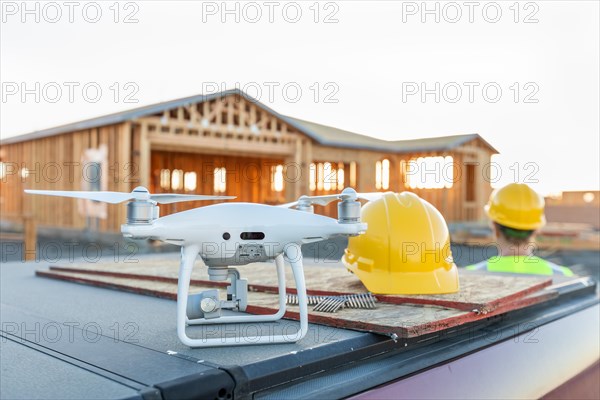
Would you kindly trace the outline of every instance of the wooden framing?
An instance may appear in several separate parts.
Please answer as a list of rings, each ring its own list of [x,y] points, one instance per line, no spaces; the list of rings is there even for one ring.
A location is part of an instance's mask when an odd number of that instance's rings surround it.
[[[80,190],[85,168],[81,163],[84,150],[105,145],[108,150],[107,190],[130,191],[137,185],[147,186],[154,192],[168,191],[156,183],[162,169],[195,172],[199,180],[193,193],[213,194],[213,186],[207,174],[207,165],[223,165],[227,170],[226,194],[239,196],[236,201],[260,202],[273,204],[293,200],[305,193],[326,194],[338,192],[337,188],[328,191],[321,188],[311,189],[311,163],[327,163],[343,166],[345,179],[344,186],[348,186],[350,163],[356,172],[356,190],[368,192],[375,191],[375,169],[377,161],[390,160],[389,191],[411,190],[436,206],[449,221],[478,220],[483,218],[482,208],[492,189],[484,176],[484,170],[495,150],[477,136],[448,150],[434,150],[409,152],[377,150],[323,145],[281,116],[240,95],[230,95],[179,105],[117,123],[5,144],[0,147],[0,160],[3,164],[3,175],[0,186],[0,212],[12,215],[31,215],[40,225],[78,229],[89,228],[87,219],[78,214],[77,200],[23,195],[23,189]],[[452,187],[447,189],[420,189],[408,187],[402,165],[414,159],[432,156],[451,156],[457,168]],[[99,221],[98,230],[108,232],[118,231],[125,218],[125,206],[108,204],[108,218]],[[283,192],[273,191],[272,167],[283,165],[286,179]],[[207,203],[186,203],[161,208],[162,215]],[[248,179],[243,170],[252,165],[260,172],[260,179]],[[466,165],[474,165],[473,182],[465,181]],[[317,211],[329,215],[336,215],[335,205]],[[55,168],[60,172],[57,178],[54,173]]]
[[[86,218],[78,214],[77,200],[25,195],[23,191],[27,189],[71,190],[81,190],[85,168],[82,162],[82,155],[85,149],[105,145],[108,149],[108,171],[102,171],[106,176],[107,190],[118,191],[131,191],[130,174],[131,169],[129,123],[113,125],[12,144],[3,145],[0,152],[4,170],[0,185],[0,211],[2,215],[30,215],[41,225],[65,228],[84,229],[87,225]],[[115,231],[125,219],[126,211],[121,205],[108,205],[108,218],[99,222],[99,231]]]

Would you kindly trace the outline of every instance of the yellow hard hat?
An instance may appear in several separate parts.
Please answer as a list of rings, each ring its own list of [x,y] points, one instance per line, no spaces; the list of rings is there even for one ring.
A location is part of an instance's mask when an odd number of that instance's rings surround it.
[[[501,225],[511,228],[521,230],[535,230],[541,228],[546,222],[544,214],[544,199],[526,184],[516,183],[512,183],[494,191],[491,195],[487,205],[483,208],[491,220]]]
[[[351,238],[342,260],[347,269],[354,273],[370,291],[376,294],[437,294],[458,292],[459,288],[458,270],[452,259],[450,247],[450,237],[447,225],[443,217],[435,207],[412,192],[393,193],[388,191],[379,199],[368,203],[362,208],[361,219],[368,224],[367,233]]]

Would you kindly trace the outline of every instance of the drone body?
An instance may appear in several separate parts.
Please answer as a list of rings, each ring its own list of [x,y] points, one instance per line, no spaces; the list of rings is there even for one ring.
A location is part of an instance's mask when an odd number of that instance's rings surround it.
[[[301,245],[341,235],[354,236],[366,232],[367,225],[360,222],[360,205],[357,198],[370,199],[371,195],[360,195],[348,187],[340,195],[318,196],[302,196],[297,202],[276,206],[248,203],[223,203],[198,208],[160,217],[157,203],[161,204],[192,200],[217,200],[233,198],[225,196],[183,195],[175,194],[150,194],[146,188],[137,187],[131,193],[109,192],[67,192],[61,191],[27,190],[28,193],[79,198],[116,203],[128,201],[127,223],[122,225],[121,230],[125,237],[135,239],[154,239],[181,246],[181,259],[178,282],[177,309],[177,333],[181,342],[191,347],[208,347],[233,345],[294,342],[304,337],[308,330],[308,314],[306,289],[304,279]],[[239,337],[207,338],[190,338],[186,331],[186,325],[269,322],[281,319],[286,312],[286,295],[284,259],[289,262],[295,279],[300,315],[300,327],[296,335],[261,336],[245,342]],[[279,298],[279,311],[271,315],[245,315],[221,316],[221,310],[245,311],[247,304],[247,281],[240,278],[239,272],[231,266],[274,260],[278,276]],[[209,278],[213,281],[230,280],[225,301],[221,298],[217,289],[189,295],[189,289],[192,270],[198,255],[208,268]],[[341,200],[338,206],[338,220],[313,213],[312,204],[324,205],[336,200]]]
[[[282,254],[286,245],[293,243],[300,245],[323,240],[339,235],[355,235],[366,231],[366,224],[340,224],[336,219],[286,208],[252,203],[222,203],[180,212],[159,218],[149,223],[139,224],[122,224],[122,232],[125,237],[137,239],[149,238],[181,246],[196,244],[200,246],[200,255],[208,266],[244,265],[249,263],[274,259],[278,254]]]

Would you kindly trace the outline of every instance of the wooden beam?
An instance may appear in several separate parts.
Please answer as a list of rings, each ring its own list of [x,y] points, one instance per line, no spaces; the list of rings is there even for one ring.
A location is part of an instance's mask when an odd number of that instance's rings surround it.
[[[310,195],[310,166],[313,161],[312,150],[313,145],[312,140],[306,138],[303,150],[301,165],[302,178],[301,180],[300,193]]]
[[[187,107],[188,113],[189,111],[190,119],[188,120],[194,124],[199,124],[200,122],[200,115],[198,111],[198,104],[195,103],[190,105]]]
[[[140,144],[139,148],[140,154],[140,163],[139,167],[140,181],[140,186],[148,187],[150,182],[151,167],[150,162],[151,150],[151,146],[149,137],[148,126],[145,122],[142,122],[141,125]]]
[[[37,228],[35,220],[31,215],[27,215],[23,217],[24,233],[24,257],[25,261],[31,261],[36,259],[37,235]]]
[[[260,154],[267,155],[287,156],[293,154],[296,147],[292,144],[265,143],[256,141],[250,142],[243,141],[235,142],[230,142],[221,138],[207,138],[179,135],[175,140],[172,135],[164,135],[152,133],[148,137],[152,148],[167,150],[187,152],[219,152],[228,154],[235,152],[247,155],[256,155]]]
[[[303,188],[303,166],[302,168],[304,151],[303,148],[303,141],[301,137],[297,137],[295,144],[295,148],[294,155],[287,160],[286,161],[287,165],[285,167],[284,176],[292,180],[285,182],[286,192],[286,201],[289,202],[299,198],[303,194],[309,194],[308,192],[304,193],[302,192]]]

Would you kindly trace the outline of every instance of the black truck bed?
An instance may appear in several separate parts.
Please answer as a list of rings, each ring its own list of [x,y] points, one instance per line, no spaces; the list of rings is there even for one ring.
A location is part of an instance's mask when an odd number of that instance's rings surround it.
[[[533,337],[539,327],[586,311],[599,309],[594,281],[585,279],[559,287],[560,296],[549,303],[479,321],[444,332],[408,341],[395,341],[385,336],[313,324],[306,338],[295,344],[191,349],[179,343],[175,331],[175,302],[167,300],[34,277],[34,271],[44,266],[36,263],[5,263],[1,268],[2,377],[0,398],[126,398],[163,399],[206,398],[214,399],[249,398],[337,398],[350,396],[399,379],[413,376],[448,362],[527,334]],[[281,329],[296,328],[296,321],[283,320],[274,325]],[[229,326],[222,334],[235,335],[244,326]],[[272,324],[262,324],[257,329],[274,329]]]

